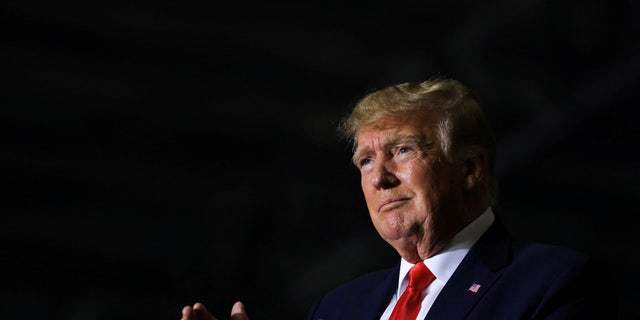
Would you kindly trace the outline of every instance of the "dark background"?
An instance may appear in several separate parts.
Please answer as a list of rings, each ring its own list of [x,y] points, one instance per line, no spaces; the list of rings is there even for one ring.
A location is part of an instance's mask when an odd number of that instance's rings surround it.
[[[1,114],[2,140],[1,257],[1,319],[179,319],[181,306],[202,300],[223,320],[236,298],[244,300],[253,319],[302,319],[317,295],[357,275],[396,263],[396,253],[378,237],[369,220],[359,186],[359,175],[350,163],[348,146],[337,139],[334,127],[358,98],[375,88],[439,75],[459,79],[474,89],[494,125],[499,144],[498,171],[502,195],[496,211],[516,236],[574,247],[605,261],[618,291],[622,319],[639,319],[637,277],[640,265],[637,214],[639,168],[638,89],[640,74],[640,4],[637,0],[567,1],[430,1],[360,5],[331,2],[300,4],[237,2],[37,2],[9,0],[0,4],[2,76]]]

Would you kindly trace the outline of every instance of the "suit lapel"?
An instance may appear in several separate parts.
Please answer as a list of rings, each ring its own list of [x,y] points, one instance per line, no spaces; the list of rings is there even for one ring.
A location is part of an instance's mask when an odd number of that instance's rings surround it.
[[[352,307],[347,307],[344,313],[343,319],[379,319],[382,314],[387,307],[390,300],[397,289],[399,273],[399,263],[396,267],[391,269],[383,280],[375,284],[358,294],[352,295],[347,305]]]
[[[509,239],[505,231],[495,222],[471,249],[441,291],[427,315],[426,319],[464,319],[502,273],[497,271],[509,262]]]

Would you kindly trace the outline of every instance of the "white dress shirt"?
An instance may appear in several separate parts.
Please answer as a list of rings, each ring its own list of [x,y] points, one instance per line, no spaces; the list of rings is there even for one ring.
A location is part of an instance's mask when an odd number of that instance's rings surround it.
[[[421,308],[416,319],[424,319],[427,313],[433,304],[436,298],[470,249],[481,236],[490,226],[494,222],[495,216],[490,206],[484,213],[477,218],[457,234],[441,253],[424,260],[425,265],[429,268],[436,278],[422,293],[423,298]],[[381,320],[388,320],[399,298],[408,286],[408,279],[407,275],[413,264],[401,258],[400,269],[398,283],[398,290],[394,294],[387,308],[381,317]]]

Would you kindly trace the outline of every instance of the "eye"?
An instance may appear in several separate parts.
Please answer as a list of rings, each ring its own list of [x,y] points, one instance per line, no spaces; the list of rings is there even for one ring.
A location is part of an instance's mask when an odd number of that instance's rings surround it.
[[[370,158],[362,158],[362,159],[358,161],[359,168],[360,167],[362,167],[367,165],[371,163],[372,161],[372,159]]]
[[[405,153],[410,152],[412,149],[408,147],[399,147],[398,149],[398,153],[402,154]]]

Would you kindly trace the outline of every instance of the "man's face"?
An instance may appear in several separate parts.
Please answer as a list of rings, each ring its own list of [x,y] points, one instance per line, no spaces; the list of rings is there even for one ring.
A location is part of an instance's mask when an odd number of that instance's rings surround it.
[[[361,173],[361,185],[372,221],[379,234],[399,252],[405,247],[425,242],[429,247],[442,241],[447,241],[458,231],[462,219],[458,204],[461,200],[462,186],[462,170],[444,156],[435,132],[437,117],[428,115],[421,116],[414,115],[388,117],[366,126],[359,131],[354,161]]]

